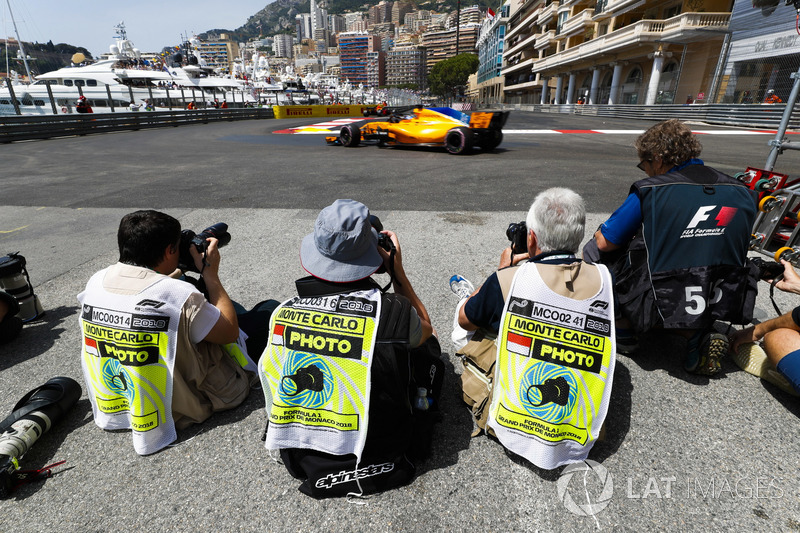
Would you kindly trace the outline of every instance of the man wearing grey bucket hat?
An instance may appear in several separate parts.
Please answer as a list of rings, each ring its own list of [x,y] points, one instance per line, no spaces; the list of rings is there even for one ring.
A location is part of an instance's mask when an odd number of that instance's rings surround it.
[[[381,225],[364,204],[353,200],[337,200],[319,213],[312,232],[303,239],[300,251],[301,266],[311,275],[295,281],[298,296],[284,303],[271,315],[270,342],[258,364],[264,390],[269,421],[266,434],[266,448],[279,451],[291,475],[304,481],[299,490],[316,498],[378,492],[408,483],[415,477],[414,461],[427,455],[444,369],[440,350],[428,313],[405,272],[399,240],[394,232],[375,230]],[[372,278],[373,274],[389,272],[395,293],[388,293]]]

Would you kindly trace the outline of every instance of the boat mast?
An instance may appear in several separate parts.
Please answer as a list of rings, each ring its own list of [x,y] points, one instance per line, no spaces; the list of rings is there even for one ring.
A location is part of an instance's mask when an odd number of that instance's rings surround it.
[[[11,8],[10,4],[10,0],[6,0],[14,29],[15,33],[19,46],[20,52],[27,74],[29,83],[33,81],[30,69],[27,60],[27,56],[24,50],[23,44],[19,36],[16,23]]]

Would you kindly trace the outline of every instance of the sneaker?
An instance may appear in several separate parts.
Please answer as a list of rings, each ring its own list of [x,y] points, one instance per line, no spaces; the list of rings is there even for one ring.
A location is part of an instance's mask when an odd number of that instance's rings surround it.
[[[739,348],[731,357],[739,367],[746,372],[761,378],[771,383],[786,392],[795,396],[799,395],[785,377],[779,373],[768,357],[762,347],[757,343],[742,343]]]
[[[630,355],[639,349],[639,340],[637,335],[633,331],[633,330],[621,328],[615,328],[616,348],[616,353],[624,355]]]
[[[457,295],[461,299],[469,298],[474,291],[474,287],[471,282],[459,275],[453,275],[449,281],[450,287],[453,293]]]
[[[686,371],[691,373],[710,376],[718,373],[721,369],[721,359],[728,350],[729,344],[728,337],[720,333],[712,332],[708,333],[698,332],[690,340],[688,344],[688,352],[684,367]]]

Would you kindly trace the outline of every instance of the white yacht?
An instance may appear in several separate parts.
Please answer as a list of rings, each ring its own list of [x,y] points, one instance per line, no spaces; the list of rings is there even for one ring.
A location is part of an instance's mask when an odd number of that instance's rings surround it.
[[[12,88],[22,114],[52,114],[51,92],[57,113],[72,113],[80,95],[84,95],[95,112],[143,110],[150,105],[154,109],[185,109],[191,101],[198,108],[208,107],[215,101],[226,101],[229,107],[239,107],[257,103],[253,88],[234,76],[220,76],[202,62],[194,44],[193,59],[189,65],[157,67],[142,58],[141,54],[127,38],[124,23],[116,25],[117,35],[115,44],[111,45],[109,57],[93,63],[85,63],[82,54],[73,55],[73,66],[39,75],[31,84],[15,83]],[[1,86],[0,91],[0,114],[7,115],[15,113],[8,86]]]

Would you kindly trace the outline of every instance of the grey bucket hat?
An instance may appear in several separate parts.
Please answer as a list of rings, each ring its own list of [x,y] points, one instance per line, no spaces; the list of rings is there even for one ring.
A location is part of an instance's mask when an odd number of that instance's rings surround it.
[[[377,249],[377,232],[370,224],[368,208],[363,204],[354,200],[340,199],[322,210],[315,221],[314,232],[304,238],[301,245],[300,256],[302,267],[313,276],[330,282],[351,282],[369,277],[383,264],[383,260]]]

